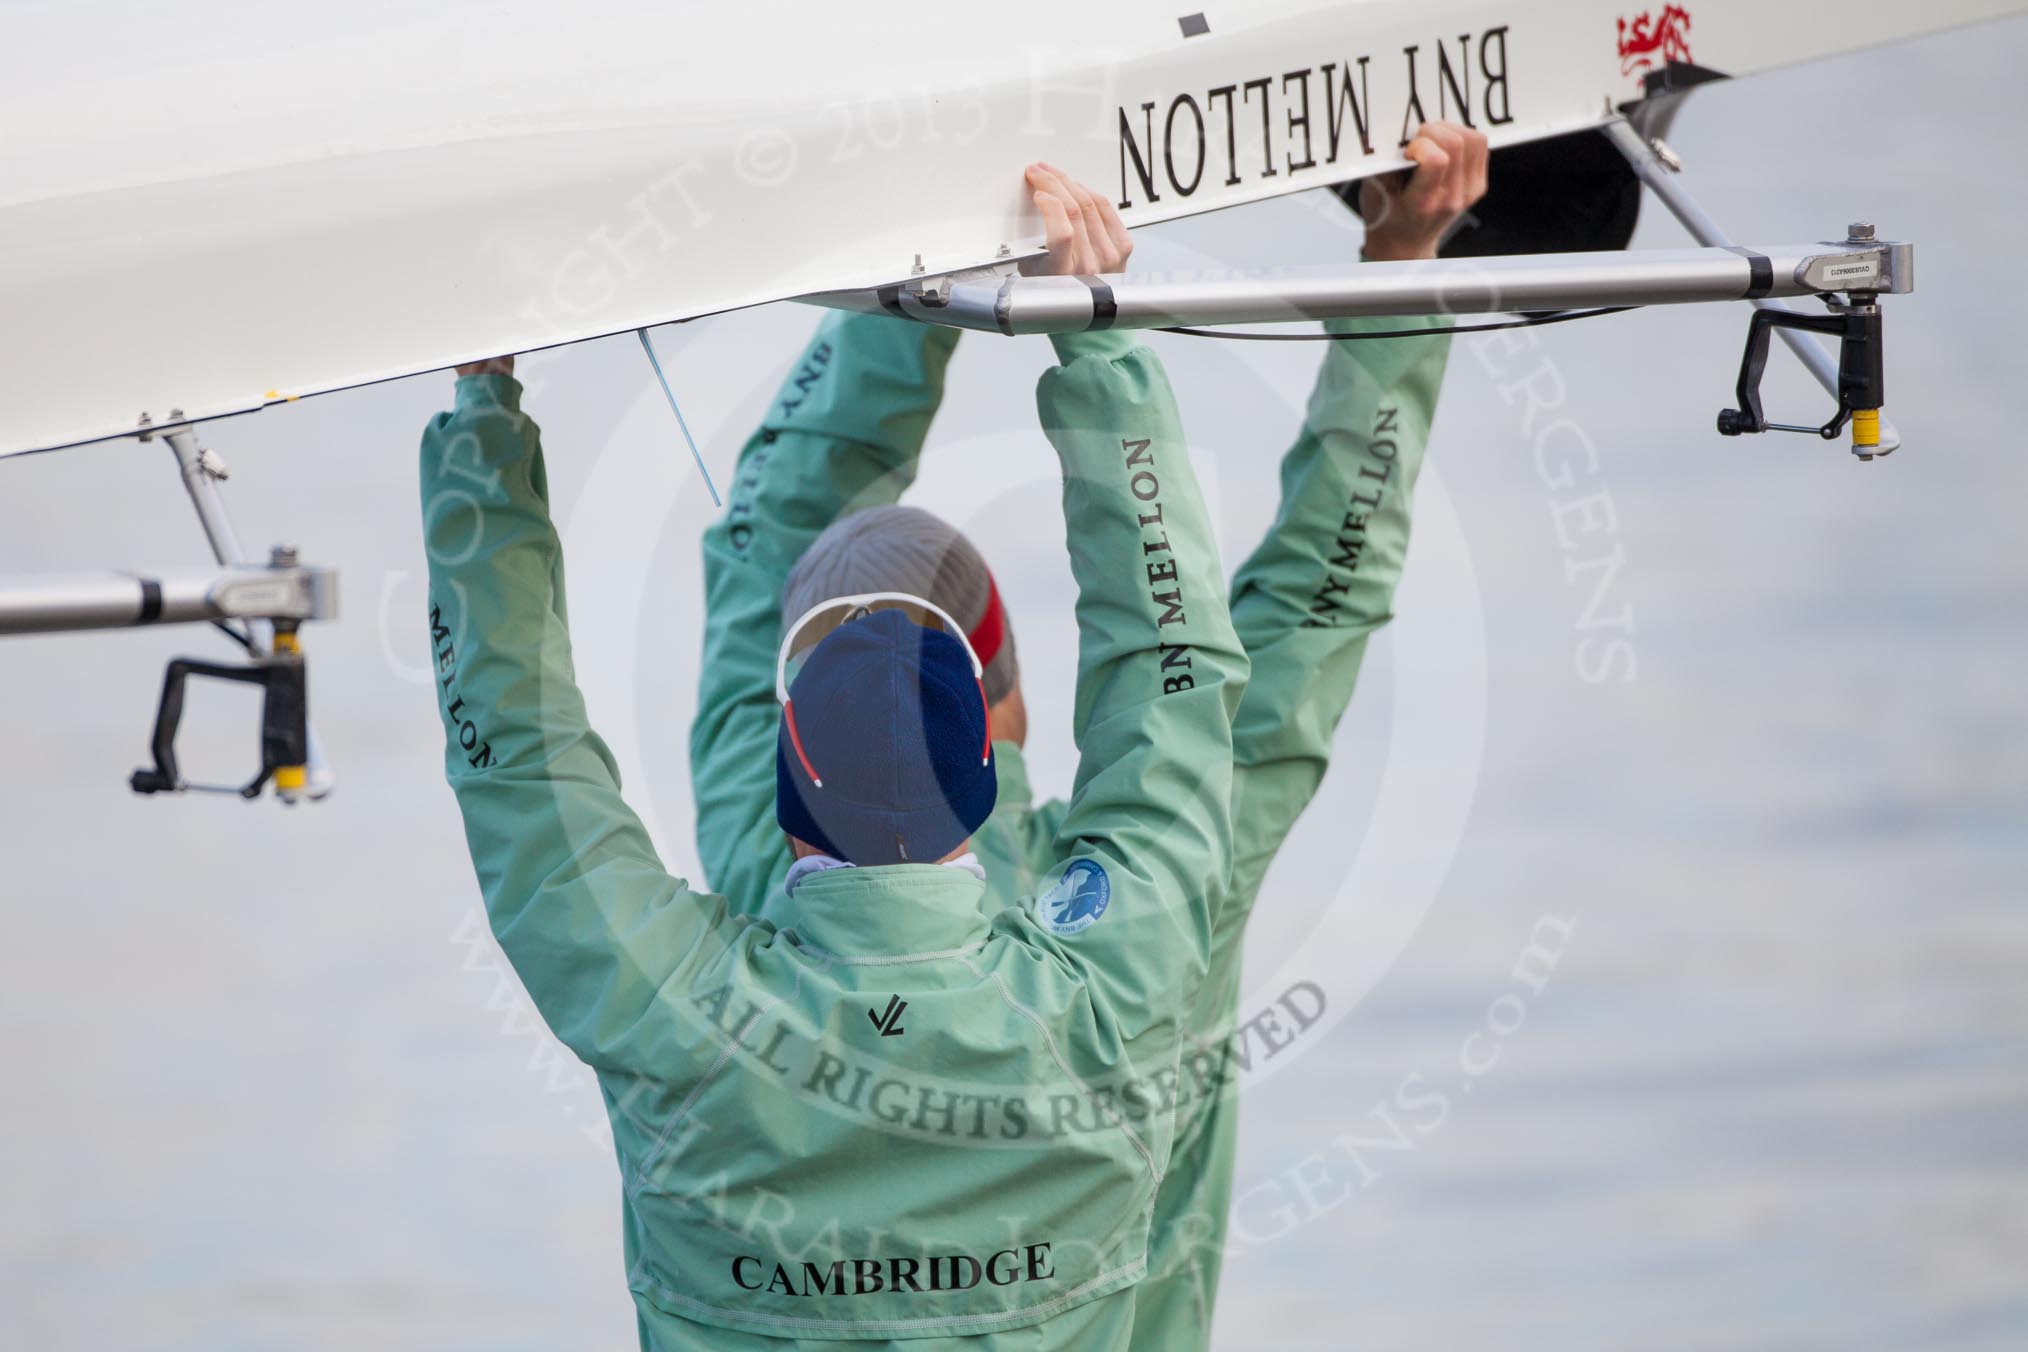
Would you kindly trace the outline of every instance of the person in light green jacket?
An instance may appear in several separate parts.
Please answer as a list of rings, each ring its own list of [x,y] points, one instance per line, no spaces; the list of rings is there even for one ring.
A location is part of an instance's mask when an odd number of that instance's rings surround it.
[[[454,409],[432,420],[421,442],[421,486],[430,582],[428,622],[451,782],[493,930],[552,1032],[599,1075],[622,1172],[625,1255],[644,1348],[1118,1349],[1128,1346],[1156,1192],[1177,1136],[1177,1111],[1160,1087],[1176,1077],[1185,1008],[1206,977],[1215,897],[1231,867],[1231,724],[1247,679],[1207,518],[1161,367],[1145,348],[1067,338],[1037,391],[1041,421],[1063,467],[1066,540],[1078,586],[1077,777],[1039,897],[994,913],[967,841],[994,801],[986,709],[965,643],[883,603],[855,607],[810,649],[775,644],[776,619],[754,626],[765,659],[793,664],[785,702],[763,688],[719,715],[719,733],[777,784],[776,816],[809,866],[776,896],[706,894],[669,875],[621,794],[612,756],[591,729],[573,676],[560,549],[536,425],[522,410],[510,358],[461,369]],[[722,594],[728,573],[774,570],[776,541],[711,543],[707,587]]]
[[[1215,910],[1210,968],[1188,1014],[1189,1043],[1175,1080],[1162,1086],[1182,1115],[1178,1146],[1158,1193],[1148,1277],[1137,1287],[1133,1347],[1159,1352],[1207,1345],[1230,1207],[1237,1122],[1236,1026],[1244,930],[1270,863],[1323,779],[1336,727],[1356,684],[1370,636],[1389,621],[1409,537],[1410,507],[1446,363],[1446,338],[1329,343],[1299,435],[1281,461],[1282,504],[1268,533],[1232,583],[1231,612],[1254,673],[1234,728],[1234,870]],[[706,536],[706,555],[762,539],[773,568],[719,571],[710,590],[700,705],[692,736],[699,847],[707,876],[723,889],[752,895],[793,866],[789,847],[772,828],[772,780],[740,770],[752,761],[723,740],[727,715],[765,686],[770,637],[824,594],[902,587],[941,601],[991,657],[986,676],[1000,786],[998,807],[971,843],[985,870],[989,908],[1033,891],[1046,872],[1067,804],[1033,802],[1022,752],[1027,722],[1008,618],[986,563],[960,534],[918,509],[894,505],[913,479],[959,334],[886,316],[836,313],[824,319],[743,453],[726,514]],[[1433,257],[1445,232],[1485,191],[1488,151],[1483,133],[1433,122],[1406,148],[1418,171],[1366,185],[1366,257],[1386,261]],[[1083,214],[1116,227],[1110,204],[1044,169],[1041,185],[1077,198]],[[1408,326],[1393,319],[1328,323],[1330,332],[1350,335]]]

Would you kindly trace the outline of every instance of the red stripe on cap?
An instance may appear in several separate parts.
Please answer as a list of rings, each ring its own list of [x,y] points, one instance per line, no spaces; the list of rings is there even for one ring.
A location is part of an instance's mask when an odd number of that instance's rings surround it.
[[[824,784],[812,765],[802,744],[793,709],[793,702],[790,700],[783,703],[783,713],[792,746],[803,769],[816,788],[821,789]]]
[[[983,680],[975,681],[986,716],[986,727],[982,747],[982,767],[990,762],[991,756],[992,734],[990,708],[983,686]]]
[[[1005,622],[1000,595],[991,572],[987,569],[988,593],[986,609],[978,623],[966,636],[982,666],[990,665],[1003,645],[1005,634]]]

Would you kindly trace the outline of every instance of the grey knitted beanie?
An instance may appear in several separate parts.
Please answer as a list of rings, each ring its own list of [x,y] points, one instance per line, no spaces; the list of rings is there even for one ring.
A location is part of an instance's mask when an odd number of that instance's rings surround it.
[[[1017,685],[1019,673],[1011,624],[1006,620],[990,570],[976,548],[957,530],[931,513],[908,506],[881,505],[838,519],[817,538],[794,565],[783,590],[782,611],[785,626],[816,605],[837,596],[880,591],[900,591],[920,596],[946,611],[962,626],[984,665],[983,683],[988,704],[996,703]]]

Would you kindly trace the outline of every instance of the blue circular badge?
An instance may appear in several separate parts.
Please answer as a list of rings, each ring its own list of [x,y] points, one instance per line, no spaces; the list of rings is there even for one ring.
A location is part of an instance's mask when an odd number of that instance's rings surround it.
[[[1055,883],[1037,898],[1037,915],[1041,924],[1053,933],[1064,936],[1073,935],[1087,928],[1105,913],[1110,901],[1110,881],[1105,871],[1097,862],[1078,858],[1067,865]]]

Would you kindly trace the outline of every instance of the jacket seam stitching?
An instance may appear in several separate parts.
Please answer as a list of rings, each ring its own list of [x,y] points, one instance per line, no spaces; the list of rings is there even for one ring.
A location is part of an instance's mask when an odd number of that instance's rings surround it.
[[[798,943],[794,944],[798,951],[823,960],[827,965],[833,963],[850,966],[873,965],[898,965],[957,958],[984,948],[990,940],[982,939],[964,947],[915,954],[854,957],[835,954],[819,948]]]
[[[642,1160],[627,1188],[628,1200],[633,1201],[647,1182],[647,1175],[659,1161],[671,1137],[709,1085],[743,1044],[748,1033],[767,1015],[782,1004],[799,995],[804,973],[799,969],[790,992],[777,996],[755,1010],[721,1050],[717,1058],[686,1097]]]
[[[1164,1172],[1157,1167],[1149,1148],[1110,1105],[1102,1101],[1070,1067],[1059,1048],[1052,1029],[1034,1012],[1016,1001],[999,972],[984,973],[967,961],[976,975],[989,976],[1010,1008],[1032,1023],[1040,1032],[1053,1059],[1066,1077],[1090,1100],[1098,1105],[1144,1159],[1153,1180],[1159,1187]]]

